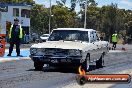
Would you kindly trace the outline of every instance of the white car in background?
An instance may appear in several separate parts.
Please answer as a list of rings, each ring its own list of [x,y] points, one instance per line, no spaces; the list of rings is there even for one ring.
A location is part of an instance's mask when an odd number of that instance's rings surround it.
[[[49,66],[57,66],[62,67],[62,66],[66,67],[71,66],[78,66],[82,65],[83,69],[86,71],[90,70],[89,69],[89,65],[91,65],[95,62],[97,67],[102,67],[104,64],[104,56],[109,50],[109,43],[106,41],[101,41],[98,36],[95,30],[91,29],[77,28],[59,28],[57,29],[53,29],[53,30],[47,41],[45,42],[32,45],[30,49],[30,57],[34,62],[34,66],[36,70],[42,70],[44,65],[45,64],[49,64]]]
[[[44,42],[49,38],[49,34],[44,34],[40,36],[40,39]]]

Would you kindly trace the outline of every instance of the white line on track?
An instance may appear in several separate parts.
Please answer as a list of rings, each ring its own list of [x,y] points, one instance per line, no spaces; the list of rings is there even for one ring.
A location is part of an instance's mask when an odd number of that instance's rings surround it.
[[[20,60],[30,60],[30,58],[28,57],[20,57],[16,58],[2,58],[0,59],[0,63],[3,62],[13,61]]]

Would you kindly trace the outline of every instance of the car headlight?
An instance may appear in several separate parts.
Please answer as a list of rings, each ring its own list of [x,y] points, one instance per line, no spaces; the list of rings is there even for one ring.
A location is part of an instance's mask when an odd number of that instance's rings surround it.
[[[69,55],[74,56],[81,56],[81,50],[69,50]]]
[[[36,54],[41,53],[45,53],[45,49],[41,48],[31,48],[30,50],[30,54]]]
[[[35,48],[31,48],[30,50],[30,54],[36,54],[37,53],[37,49]]]

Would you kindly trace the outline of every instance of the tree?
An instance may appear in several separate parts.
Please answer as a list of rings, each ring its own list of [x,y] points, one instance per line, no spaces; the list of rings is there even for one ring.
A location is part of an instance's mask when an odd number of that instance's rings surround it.
[[[49,13],[47,8],[45,8],[41,5],[35,4],[32,9],[31,12],[31,29],[35,32],[40,33],[40,32],[44,33],[48,33],[48,29],[47,31],[48,27]]]
[[[95,0],[71,0],[71,11],[75,10],[76,4],[79,3],[80,4],[80,8],[83,9],[85,8],[86,1],[88,1],[87,4],[91,3],[90,6],[97,6],[97,2],[96,4]]]
[[[51,29],[58,28],[70,27],[74,27],[75,25],[75,20],[74,20],[76,16],[76,13],[75,12],[71,12],[67,7],[65,7],[58,5],[53,5],[51,9],[52,10],[51,23]],[[49,8],[46,8],[41,5],[35,4],[37,5],[34,5],[31,11],[31,26],[32,30],[34,30],[36,32],[48,33],[48,31],[49,25],[48,27],[49,21]]]
[[[76,14],[75,12],[70,12],[70,11],[67,7],[59,6],[53,6],[52,9],[53,18],[52,16],[53,20],[52,18],[53,21],[51,22],[54,22],[54,25],[52,25],[55,29],[55,27],[59,28],[62,27],[60,28],[67,27],[73,27],[74,26],[73,22],[74,24],[74,21]]]

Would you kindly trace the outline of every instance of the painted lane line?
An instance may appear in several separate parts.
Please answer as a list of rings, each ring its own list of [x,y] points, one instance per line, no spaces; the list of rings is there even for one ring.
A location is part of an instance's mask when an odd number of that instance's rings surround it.
[[[23,57],[25,58],[4,58],[0,59],[0,62],[6,62],[19,60],[32,60],[28,57]]]

